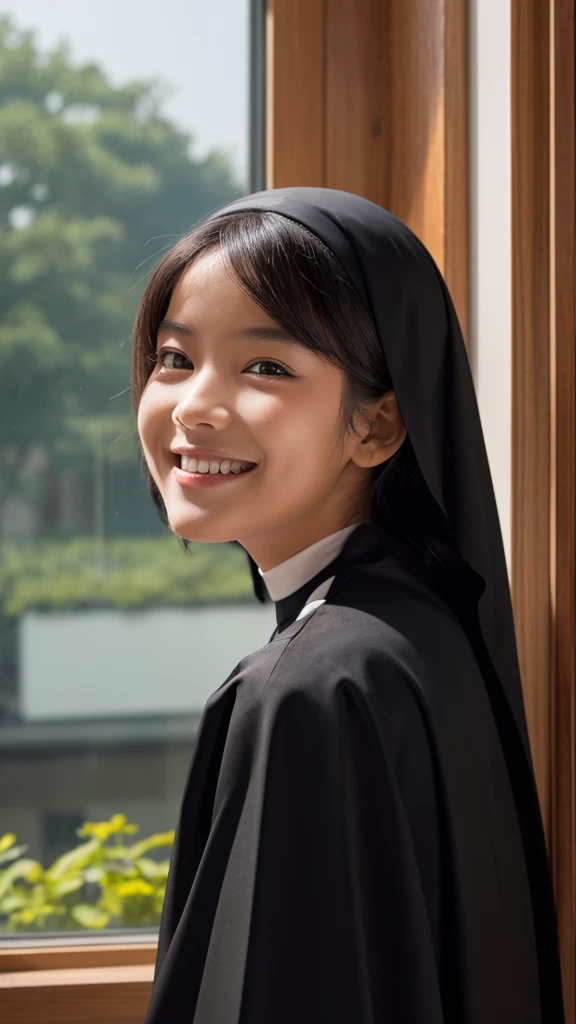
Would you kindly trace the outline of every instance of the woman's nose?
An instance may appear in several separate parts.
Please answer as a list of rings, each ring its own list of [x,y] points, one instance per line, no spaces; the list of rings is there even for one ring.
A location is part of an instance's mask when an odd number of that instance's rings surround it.
[[[182,383],[182,391],[174,410],[174,419],[191,429],[199,422],[221,421],[227,419],[229,415],[226,405],[222,377],[211,367],[206,367],[202,370],[194,374],[194,378]]]

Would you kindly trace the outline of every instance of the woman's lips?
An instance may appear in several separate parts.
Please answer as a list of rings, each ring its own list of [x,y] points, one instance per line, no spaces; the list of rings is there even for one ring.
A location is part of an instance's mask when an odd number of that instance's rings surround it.
[[[215,473],[192,473],[184,470],[179,466],[173,466],[172,472],[177,483],[186,487],[208,487],[224,485],[232,480],[237,480],[250,474],[256,467],[255,465],[240,473],[234,473],[222,474],[221,472]]]

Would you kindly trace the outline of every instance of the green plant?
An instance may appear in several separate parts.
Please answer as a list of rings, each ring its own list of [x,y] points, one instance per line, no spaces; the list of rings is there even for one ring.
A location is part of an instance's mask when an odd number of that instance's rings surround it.
[[[67,42],[47,50],[32,31],[19,30],[10,15],[0,15],[0,141],[1,163],[0,210],[0,390],[0,512],[14,496],[36,505],[43,500],[44,475],[27,470],[28,457],[40,440],[54,471],[92,466],[102,444],[109,462],[119,448],[114,442],[132,423],[130,408],[130,331],[146,277],[163,251],[178,240],[201,216],[242,193],[229,157],[219,151],[197,156],[193,134],[179,127],[163,112],[171,83],[152,78],[115,85],[99,62],[79,63]],[[138,464],[135,445],[123,452],[128,465]]]
[[[6,618],[14,618],[29,610],[56,612],[95,608],[138,609],[162,606],[184,606],[221,601],[253,601],[253,591],[245,553],[239,546],[228,544],[197,544],[190,556],[184,553],[173,536],[153,538],[116,537],[107,541],[105,572],[98,564],[96,543],[92,537],[21,542],[5,541],[0,544],[0,614]]]
[[[24,857],[28,846],[17,844],[17,837],[11,832],[0,837],[0,920],[7,931],[26,931],[102,929],[108,926],[125,927],[153,927],[159,924],[169,867],[169,859],[158,861],[147,855],[154,850],[173,846],[174,830],[154,834],[132,845],[126,845],[126,837],[138,831],[140,826],[127,822],[124,814],[116,813],[106,822],[86,822],[75,833],[87,841],[58,857],[50,867],[45,868],[37,861]],[[96,898],[90,899],[91,891]]]

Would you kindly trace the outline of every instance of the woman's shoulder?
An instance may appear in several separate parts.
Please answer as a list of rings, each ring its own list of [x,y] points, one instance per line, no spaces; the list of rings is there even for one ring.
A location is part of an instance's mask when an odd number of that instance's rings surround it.
[[[395,564],[371,564],[361,566],[339,586],[337,576],[325,599],[288,641],[286,652],[326,664],[330,664],[353,675],[363,675],[373,667],[379,672],[396,673],[424,673],[444,664],[448,655],[453,665],[458,660],[475,663],[475,657],[463,625],[446,601],[419,578]]]
[[[269,713],[273,705],[282,706],[288,699],[323,706],[348,694],[356,699],[398,708],[425,701],[431,692],[439,693],[456,685],[462,671],[474,672],[477,668],[473,653],[462,628],[449,608],[439,601],[415,580],[390,566],[363,565],[339,587],[331,587],[326,600],[301,620],[295,622],[272,640],[243,658],[209,700],[211,704],[232,701],[246,709],[264,705]]]
[[[372,620],[366,611],[351,604],[334,605],[325,603],[300,622],[295,622],[268,644],[254,652],[242,662],[242,700],[265,707],[267,715],[292,705],[332,711],[353,704],[373,704],[373,697],[382,689],[394,704],[413,702],[411,672],[407,670],[407,642],[401,631],[381,620]]]
[[[485,688],[474,650],[462,625],[448,606],[417,581],[398,572],[376,566],[363,566],[338,589],[329,591],[326,600],[301,622],[290,626],[268,647],[282,650],[270,678],[278,692],[304,691],[305,699],[340,703],[343,692],[378,715],[406,715],[430,719],[440,713],[447,703],[459,707],[465,716],[482,698]]]

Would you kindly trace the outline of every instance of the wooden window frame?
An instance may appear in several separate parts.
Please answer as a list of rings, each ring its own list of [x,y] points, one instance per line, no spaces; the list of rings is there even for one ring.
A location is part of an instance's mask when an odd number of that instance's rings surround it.
[[[303,185],[330,187],[360,194],[391,210],[411,227],[428,248],[447,279],[466,342],[468,338],[468,178],[467,167],[468,77],[467,0],[269,0],[267,15],[267,188]]]
[[[512,30],[512,371],[513,393],[512,455],[512,584],[514,611],[528,722],[554,884],[567,1024],[576,1024],[576,376],[576,325],[575,0],[511,0]]]

